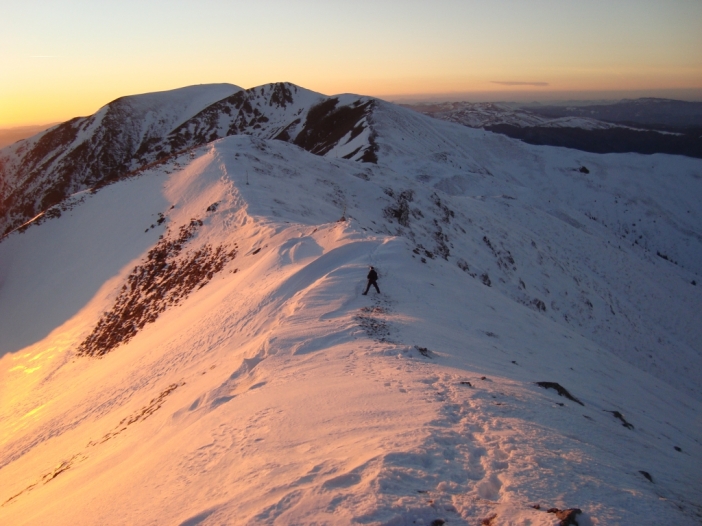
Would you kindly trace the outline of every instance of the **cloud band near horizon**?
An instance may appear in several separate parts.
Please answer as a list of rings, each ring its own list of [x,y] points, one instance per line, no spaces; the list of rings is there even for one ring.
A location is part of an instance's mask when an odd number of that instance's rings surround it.
[[[549,82],[535,82],[513,81],[490,81],[491,83],[496,84],[508,86],[537,86],[541,87],[545,86],[549,86]]]

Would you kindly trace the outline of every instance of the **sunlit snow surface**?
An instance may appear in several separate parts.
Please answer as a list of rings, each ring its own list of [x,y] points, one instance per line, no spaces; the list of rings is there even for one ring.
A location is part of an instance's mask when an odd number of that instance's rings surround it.
[[[701,236],[702,162],[681,157],[595,154],[526,145],[492,134],[434,120],[383,104],[373,117],[380,149],[378,165],[315,156],[289,144],[241,136],[222,139],[90,195],[69,213],[0,242],[0,524],[441,524],[510,524],[553,525],[559,521],[547,508],[580,508],[579,524],[698,524],[702,516],[702,397]],[[237,256],[206,284],[100,360],[73,354],[153,245],[195,219],[204,222],[185,251],[208,245],[237,247]],[[362,296],[368,264],[379,269],[381,294]],[[557,382],[582,402],[582,406],[534,383]],[[393,216],[402,192],[411,191],[407,220]]]

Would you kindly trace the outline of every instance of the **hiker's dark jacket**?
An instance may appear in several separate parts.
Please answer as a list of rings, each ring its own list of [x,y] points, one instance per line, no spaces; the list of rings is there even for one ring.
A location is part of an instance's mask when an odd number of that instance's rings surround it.
[[[367,277],[368,281],[372,283],[372,282],[376,282],[378,278],[378,276],[375,270],[373,269],[371,269],[368,274]]]

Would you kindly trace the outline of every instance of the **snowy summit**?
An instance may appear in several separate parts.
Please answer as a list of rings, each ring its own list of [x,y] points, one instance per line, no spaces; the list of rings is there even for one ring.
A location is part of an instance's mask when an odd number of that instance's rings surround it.
[[[286,82],[244,90],[232,85],[211,85],[117,99],[89,117],[74,119],[0,151],[0,524],[347,525],[557,525],[701,524],[702,517],[702,161],[674,155],[600,154],[524,143],[494,133],[436,119],[381,100],[348,94],[328,97]],[[370,265],[378,272],[377,284],[364,297]]]

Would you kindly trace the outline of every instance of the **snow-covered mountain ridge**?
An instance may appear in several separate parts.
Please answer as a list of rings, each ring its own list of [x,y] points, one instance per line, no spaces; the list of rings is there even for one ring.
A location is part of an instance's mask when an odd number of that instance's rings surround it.
[[[349,96],[329,105],[350,115],[319,110],[343,126],[305,127],[308,117],[290,127],[290,141],[275,140],[287,118],[263,120],[247,109],[263,137],[238,134],[184,150],[111,185],[76,195],[61,215],[0,242],[0,419],[2,424],[0,522],[15,524],[475,524],[556,524],[561,520],[547,508],[581,508],[578,524],[698,523],[700,519],[701,392],[700,255],[701,161],[677,156],[601,155],[523,144],[495,134],[438,121],[381,101]],[[174,138],[227,132],[247,103],[234,95],[214,103],[231,109],[192,116]],[[361,296],[368,263],[380,269],[381,296]],[[286,100],[292,114],[320,104],[314,93],[298,107]],[[548,381],[566,389],[579,403],[535,383]],[[375,164],[358,161],[372,145]]]
[[[374,148],[367,117],[374,103],[372,99],[350,95],[327,97],[288,83],[275,83],[245,90],[232,85],[212,85],[194,86],[171,91],[120,98],[102,108],[94,116],[73,119],[38,135],[0,150],[0,232],[6,234],[66,199],[70,195],[85,189],[109,183],[176,153],[229,135],[244,134],[292,142],[314,153],[374,161]]]

